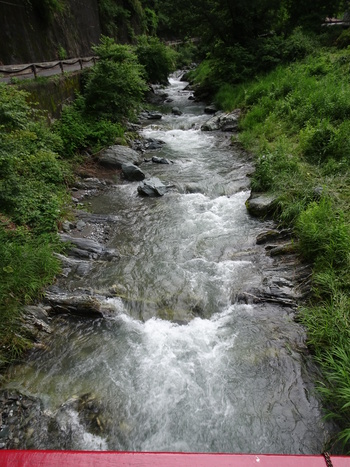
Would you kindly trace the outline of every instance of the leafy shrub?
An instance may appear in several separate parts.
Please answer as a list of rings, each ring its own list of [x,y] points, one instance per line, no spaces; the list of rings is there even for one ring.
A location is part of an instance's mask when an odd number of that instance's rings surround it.
[[[55,130],[60,137],[63,143],[60,153],[65,157],[72,157],[84,149],[88,149],[95,153],[105,147],[114,143],[117,137],[122,137],[124,133],[122,126],[118,123],[113,122],[109,120],[89,116],[85,111],[85,105],[83,96],[79,96],[73,104],[65,107],[62,112],[61,119],[54,123]]]
[[[170,73],[175,70],[175,67],[177,54],[174,49],[169,48],[156,37],[142,36],[137,37],[137,45],[135,51],[140,64],[143,65],[147,76],[147,81],[151,83],[159,83],[166,84]]]
[[[116,44],[111,38],[106,37],[102,37],[99,45],[94,48],[94,52],[100,57],[100,59],[89,75],[84,94],[85,100],[85,109],[89,114],[116,122],[124,118],[133,118],[143,99],[144,93],[147,89],[145,81],[143,77],[144,73],[143,67],[138,62],[137,57],[134,53],[130,51],[130,47]]]
[[[154,10],[147,7],[144,9],[145,23],[145,28],[147,33],[151,35],[156,34],[157,29],[159,20],[157,15],[155,11]]]
[[[301,27],[299,27],[294,30],[290,36],[286,38],[283,48],[283,58],[285,62],[290,62],[302,59],[314,52],[318,45],[316,39],[313,37],[304,33]]]
[[[28,124],[28,120],[33,112],[26,102],[29,95],[26,91],[20,91],[13,87],[9,87],[6,83],[0,83],[0,130],[2,126],[6,131],[23,128]]]
[[[336,46],[341,49],[346,49],[350,44],[350,30],[348,29],[344,29],[346,30],[343,30],[339,37],[336,40]]]

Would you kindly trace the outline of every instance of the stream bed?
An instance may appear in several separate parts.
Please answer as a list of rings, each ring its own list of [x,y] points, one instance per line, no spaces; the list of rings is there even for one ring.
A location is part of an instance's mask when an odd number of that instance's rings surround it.
[[[45,350],[34,351],[25,364],[15,366],[8,377],[7,391],[19,391],[35,402],[23,420],[24,432],[16,441],[18,448],[104,450],[314,454],[321,453],[330,431],[322,419],[322,408],[315,393],[314,382],[317,377],[305,347],[305,330],[294,320],[295,308],[267,301],[253,302],[238,300],[245,292],[261,288],[277,274],[284,282],[293,281],[293,269],[286,266],[276,273],[274,261],[255,239],[263,231],[274,227],[271,222],[258,220],[248,213],[244,203],[250,195],[248,174],[253,170],[246,153],[231,143],[230,133],[201,131],[201,125],[208,120],[203,105],[192,100],[184,82],[174,75],[166,91],[170,101],[161,107],[162,120],[143,122],[142,136],[163,142],[160,148],[144,153],[146,160],[154,155],[171,160],[170,164],[142,163],[141,168],[148,177],[157,177],[170,188],[164,196],[152,198],[139,196],[137,190],[138,182],[128,182],[119,177],[105,191],[89,200],[92,213],[113,216],[116,220],[109,231],[108,246],[119,253],[116,261],[94,261],[86,275],[71,274],[63,279],[67,291],[89,290],[99,294],[109,312],[104,318],[55,317],[50,320],[52,331]],[[171,110],[175,105],[183,114],[175,116]]]

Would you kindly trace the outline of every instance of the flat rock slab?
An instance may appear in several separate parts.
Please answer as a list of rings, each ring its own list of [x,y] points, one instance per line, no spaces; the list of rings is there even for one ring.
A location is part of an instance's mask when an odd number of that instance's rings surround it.
[[[103,318],[102,308],[101,303],[96,297],[88,295],[80,295],[78,296],[66,294],[56,294],[47,292],[45,296],[45,302],[51,306],[53,313],[62,314],[70,314],[77,315],[90,318]]]
[[[142,161],[140,156],[138,152],[128,147],[120,145],[115,145],[110,147],[103,151],[98,159],[99,164],[110,168],[121,169],[123,164],[132,164],[139,165]]]

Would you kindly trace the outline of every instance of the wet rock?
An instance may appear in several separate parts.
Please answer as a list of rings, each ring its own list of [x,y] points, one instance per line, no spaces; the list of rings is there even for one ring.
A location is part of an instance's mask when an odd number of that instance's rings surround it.
[[[152,158],[152,162],[162,164],[169,164],[171,163],[168,159],[164,158],[156,157],[158,156],[153,156]]]
[[[31,335],[33,339],[37,339],[41,333],[51,334],[52,330],[50,324],[49,317],[47,311],[44,307],[40,306],[25,306],[23,309],[23,319],[25,328]]]
[[[252,194],[245,204],[250,214],[257,217],[266,217],[271,215],[275,208],[276,204],[276,197],[267,194],[261,193],[263,194]]]
[[[80,189],[89,190],[96,190],[106,186],[106,182],[95,177],[89,177],[84,179],[77,182],[76,183],[76,188]]]
[[[172,110],[172,114],[178,116],[180,116],[184,113],[177,107],[173,107]]]
[[[263,232],[256,237],[256,242],[258,245],[267,243],[271,241],[280,240],[284,240],[290,238],[292,233],[291,230],[287,229],[279,230],[274,229],[270,229],[270,230]]]
[[[138,165],[141,163],[141,159],[139,153],[132,149],[128,147],[120,145],[114,145],[104,150],[98,159],[98,163],[106,167],[117,169],[121,169],[123,164],[133,164]]]
[[[133,164],[123,164],[122,167],[122,172],[125,179],[129,181],[141,181],[145,179],[145,175],[143,171],[137,166]]]
[[[204,131],[216,131],[220,129],[220,116],[224,114],[223,112],[217,112],[215,115],[201,126],[201,130]]]
[[[136,124],[134,123],[128,122],[126,127],[127,131],[134,132],[136,133],[142,130],[142,126],[140,124]]]
[[[73,223],[69,221],[64,221],[62,224],[62,229],[64,232],[68,232],[72,229],[76,227],[75,226],[74,223]]]
[[[210,105],[205,107],[204,112],[207,114],[214,114],[218,111],[217,107],[213,104]]]
[[[154,177],[147,180],[144,180],[138,187],[138,193],[144,196],[154,197],[157,196],[163,196],[166,192],[167,188],[158,178]]]
[[[223,131],[228,132],[232,132],[237,131],[238,127],[238,124],[241,113],[240,109],[237,109],[233,111],[220,117],[220,130]]]
[[[45,295],[45,302],[51,306],[53,313],[60,314],[71,314],[91,318],[103,318],[102,305],[100,301],[97,297],[85,294],[77,295],[62,293],[58,293],[58,294],[47,291]]]
[[[216,112],[214,116],[201,126],[201,131],[215,131],[219,130],[229,132],[237,131],[239,119],[242,112],[238,109],[237,109],[229,113],[221,112],[222,111]]]
[[[156,139],[150,138],[146,140],[145,141],[145,149],[150,150],[157,150],[162,148],[165,143],[164,141]]]
[[[108,223],[116,223],[119,219],[118,217],[114,215],[98,214],[91,213],[80,210],[75,210],[77,211],[74,211],[75,216],[84,220],[89,223],[97,224],[99,223],[103,224]]]
[[[79,220],[76,225],[77,230],[81,231],[86,225],[86,222],[82,221],[84,220]]]
[[[71,236],[66,234],[60,234],[60,237],[63,242],[70,243],[74,246],[69,249],[69,254],[79,259],[89,259],[118,258],[119,256],[116,250],[111,249],[107,249],[100,243],[91,239],[84,238]]]
[[[149,120],[160,120],[162,118],[162,114],[160,112],[152,111],[147,111],[143,113],[144,118],[145,118]]]
[[[87,253],[92,253],[98,255],[102,253],[104,247],[99,243],[93,240],[78,237],[74,237],[66,234],[60,234],[60,240],[67,243],[71,243],[76,246],[79,250],[84,251]]]
[[[272,256],[278,256],[290,254],[295,253],[298,251],[298,244],[295,242],[289,242],[282,245],[275,246],[269,250],[269,255]]]
[[[27,396],[17,391],[10,391],[6,389],[0,390],[0,449],[18,449],[20,444],[22,448],[26,449],[24,438],[25,427],[30,423],[33,417],[30,413],[32,409],[37,414],[34,409],[41,404],[36,399]]]

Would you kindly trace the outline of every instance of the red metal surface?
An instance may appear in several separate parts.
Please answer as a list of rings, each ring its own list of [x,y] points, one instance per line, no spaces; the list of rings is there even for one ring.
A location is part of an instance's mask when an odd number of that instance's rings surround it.
[[[267,455],[227,454],[183,453],[135,453],[127,452],[51,451],[37,451],[3,450],[0,454],[0,467],[7,467],[132,467],[257,467],[326,467],[324,456]],[[332,456],[331,459],[334,467],[350,467],[350,457],[344,457]]]

